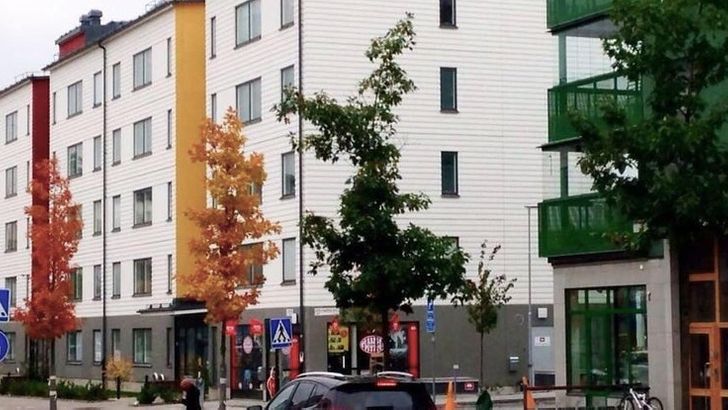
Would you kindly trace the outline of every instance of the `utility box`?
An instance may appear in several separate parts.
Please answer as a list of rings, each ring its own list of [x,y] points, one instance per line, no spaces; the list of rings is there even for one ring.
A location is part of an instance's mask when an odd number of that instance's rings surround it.
[[[508,368],[509,372],[517,372],[519,369],[520,357],[518,356],[509,356],[508,359]]]

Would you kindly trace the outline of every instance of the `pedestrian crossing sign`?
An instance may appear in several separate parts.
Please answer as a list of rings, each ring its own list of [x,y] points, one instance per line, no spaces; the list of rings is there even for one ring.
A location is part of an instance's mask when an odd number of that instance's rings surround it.
[[[292,334],[292,326],[290,318],[286,317],[287,318],[280,318],[270,319],[269,332],[270,336],[271,346],[274,349],[279,349],[291,346]]]
[[[0,291],[0,322],[9,322],[10,318],[10,289],[6,289],[2,288]]]

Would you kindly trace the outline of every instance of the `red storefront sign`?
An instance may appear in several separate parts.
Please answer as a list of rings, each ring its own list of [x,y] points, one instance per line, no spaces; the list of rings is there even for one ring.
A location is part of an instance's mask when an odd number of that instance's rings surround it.
[[[236,335],[236,331],[237,321],[235,320],[229,320],[225,322],[225,334],[229,336],[234,336]]]
[[[263,326],[264,328],[263,322],[254,318],[249,321],[250,333],[250,334],[255,335],[262,335],[263,333]]]
[[[369,335],[362,338],[359,344],[360,349],[365,353],[370,354],[376,354],[383,353],[383,338],[378,335]]]

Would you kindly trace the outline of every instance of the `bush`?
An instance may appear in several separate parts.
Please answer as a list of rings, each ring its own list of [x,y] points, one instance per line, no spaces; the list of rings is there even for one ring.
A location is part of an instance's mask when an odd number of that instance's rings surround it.
[[[84,386],[75,384],[75,383],[68,381],[60,381],[57,386],[58,397],[62,399],[80,400],[89,401],[102,401],[108,399],[108,394],[103,388],[102,384],[95,384],[90,381]]]
[[[0,386],[0,393],[18,396],[25,396],[46,397],[48,394],[47,384],[45,382],[23,378],[4,378]]]
[[[108,393],[103,387],[102,383],[95,384],[90,381],[86,384],[86,388],[84,400],[91,401],[103,401],[108,399]]]
[[[152,404],[155,399],[157,395],[156,389],[149,384],[142,385],[142,387],[137,397],[139,404]]]
[[[168,387],[163,387],[158,389],[158,394],[161,399],[166,403],[174,403],[178,402],[180,397],[180,393],[176,390],[172,388]]]

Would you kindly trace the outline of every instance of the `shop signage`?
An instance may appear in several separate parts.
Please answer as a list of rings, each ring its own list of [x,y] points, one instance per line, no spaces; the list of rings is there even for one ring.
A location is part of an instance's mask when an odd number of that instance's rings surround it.
[[[236,331],[237,321],[233,320],[229,320],[225,322],[225,331],[226,335],[230,336],[234,336],[236,335]]]
[[[471,382],[466,382],[464,385],[464,390],[468,392],[474,392],[475,390],[475,383]]]
[[[534,338],[534,346],[537,347],[547,347],[551,345],[551,340],[549,336],[538,336]]]
[[[349,338],[350,332],[348,326],[338,326],[338,324],[335,328],[333,323],[329,328],[328,335],[328,353],[344,353],[349,351]]]
[[[334,316],[339,315],[340,311],[339,312],[339,308],[333,307],[322,307],[324,308],[318,307],[320,308],[314,308],[314,316],[318,317],[323,316]]]
[[[263,335],[263,331],[264,323],[254,318],[249,321],[250,334],[255,335]]]
[[[369,335],[362,338],[359,344],[359,348],[365,353],[370,354],[376,354],[383,353],[384,350],[383,345],[383,338],[378,335]]]

